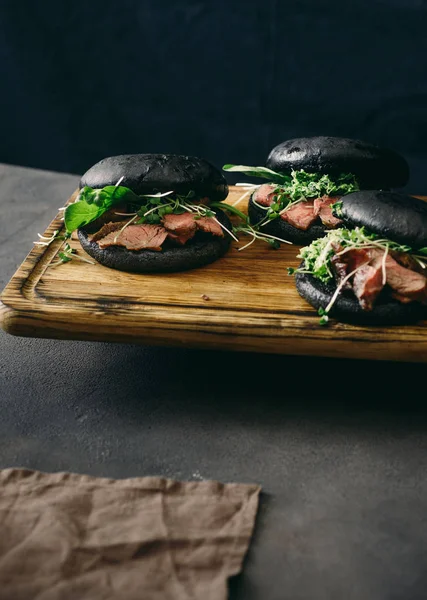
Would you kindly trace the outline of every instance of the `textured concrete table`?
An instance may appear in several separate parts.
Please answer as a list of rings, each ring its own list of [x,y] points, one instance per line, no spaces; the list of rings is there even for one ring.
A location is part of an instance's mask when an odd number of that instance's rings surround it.
[[[255,533],[243,575],[231,583],[232,599],[293,600],[425,600],[427,593],[427,412],[425,405],[426,365],[358,362],[140,347],[134,346],[15,338],[0,331],[0,467],[20,466],[48,471],[66,470],[110,477],[158,475],[182,479],[212,478],[224,481],[259,482],[264,490]],[[8,166],[0,166],[0,285],[2,289],[24,258],[38,231],[42,231],[76,186],[79,177]]]

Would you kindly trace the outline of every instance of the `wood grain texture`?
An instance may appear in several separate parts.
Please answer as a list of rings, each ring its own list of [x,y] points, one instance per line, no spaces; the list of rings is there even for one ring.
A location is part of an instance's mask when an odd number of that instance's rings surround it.
[[[287,274],[287,266],[298,266],[298,247],[284,245],[275,251],[259,240],[240,253],[237,248],[248,241],[244,237],[239,244],[233,243],[228,253],[215,263],[192,271],[169,274],[130,274],[75,260],[57,267],[50,266],[62,243],[56,240],[48,247],[34,247],[1,294],[0,314],[2,329],[13,335],[62,339],[122,342],[286,354],[402,361],[427,362],[427,322],[409,326],[383,327],[359,327],[332,321],[327,327],[320,326],[316,311],[297,294],[293,278]],[[62,226],[59,214],[44,233],[49,235]],[[242,192],[232,187],[227,201],[233,203]],[[77,240],[71,242],[80,256],[85,255]]]

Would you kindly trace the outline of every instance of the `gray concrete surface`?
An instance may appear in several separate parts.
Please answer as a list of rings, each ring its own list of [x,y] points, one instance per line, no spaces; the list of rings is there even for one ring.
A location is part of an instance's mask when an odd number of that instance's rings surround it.
[[[223,481],[257,482],[264,487],[256,529],[242,576],[231,582],[231,599],[245,600],[424,600],[427,596],[427,413],[425,405],[426,365],[398,364],[152,348],[136,346],[15,338],[0,331],[0,468],[18,466],[50,471],[65,470],[110,477],[160,475],[183,479],[213,478]],[[0,165],[0,285],[2,289],[29,250],[37,232],[42,231],[76,185],[79,177]]]

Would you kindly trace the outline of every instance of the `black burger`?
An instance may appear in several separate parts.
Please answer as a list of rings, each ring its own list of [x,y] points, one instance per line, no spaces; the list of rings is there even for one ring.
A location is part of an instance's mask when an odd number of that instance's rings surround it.
[[[249,199],[248,213],[251,224],[260,230],[299,245],[304,245],[324,235],[326,231],[341,226],[341,219],[332,213],[331,206],[346,194],[367,189],[393,189],[403,187],[409,179],[409,168],[405,159],[393,150],[358,140],[321,136],[291,139],[276,146],[269,154],[265,167],[251,167],[239,165],[224,165],[223,170],[241,172],[249,176],[260,177],[269,180],[266,184],[248,186]]]
[[[340,321],[357,324],[377,325],[390,324],[406,324],[427,318],[427,202],[398,192],[370,190],[351,193],[333,205],[332,212],[342,221],[342,226],[302,248],[297,256],[303,260],[297,270],[288,270],[295,275],[296,287],[300,295],[319,312],[322,324],[326,323],[330,316]]]
[[[232,237],[232,227],[228,217],[221,209],[221,203],[228,195],[227,182],[219,170],[203,158],[169,154],[133,154],[108,157],[95,164],[81,177],[79,194],[75,202],[66,207],[64,217],[67,236],[76,230],[82,247],[90,256],[103,265],[115,269],[134,272],[170,272],[187,270],[211,263],[225,254],[229,247]]]

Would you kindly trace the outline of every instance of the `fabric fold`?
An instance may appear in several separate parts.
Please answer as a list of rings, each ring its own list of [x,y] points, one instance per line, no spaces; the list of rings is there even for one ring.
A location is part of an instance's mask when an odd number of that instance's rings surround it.
[[[0,600],[109,600],[151,600],[227,599],[227,578],[239,573],[251,540],[258,507],[260,488],[257,484],[223,483],[215,481],[179,481],[158,477],[119,479],[100,478],[72,473],[46,473],[24,469],[6,469],[0,472]]]

